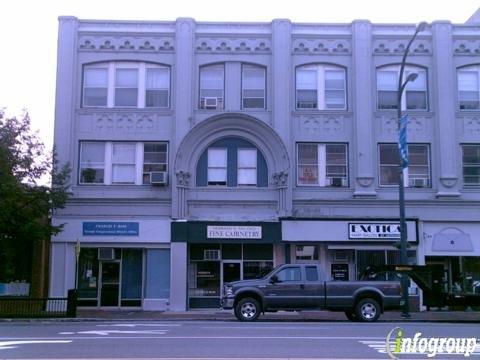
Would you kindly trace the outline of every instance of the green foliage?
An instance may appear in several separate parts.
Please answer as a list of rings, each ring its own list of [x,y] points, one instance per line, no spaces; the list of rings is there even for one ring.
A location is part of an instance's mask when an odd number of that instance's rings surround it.
[[[31,131],[29,113],[23,114],[21,118],[5,116],[4,112],[0,110],[0,282],[15,280],[29,279],[31,272],[32,249],[35,242],[47,241],[51,235],[62,231],[62,226],[52,226],[50,215],[56,209],[64,207],[69,195],[69,182],[70,168],[68,164],[59,167],[55,151],[46,152],[43,143],[38,139],[38,134]],[[52,185],[43,185],[50,181]]]

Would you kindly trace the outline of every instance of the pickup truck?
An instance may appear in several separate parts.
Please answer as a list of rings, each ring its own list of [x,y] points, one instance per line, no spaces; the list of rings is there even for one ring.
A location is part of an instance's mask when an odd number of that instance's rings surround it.
[[[263,278],[259,279],[238,281],[224,284],[221,302],[222,309],[234,309],[234,314],[239,321],[255,321],[261,313],[280,310],[287,310],[296,311],[310,309],[322,309],[336,311],[344,311],[349,320],[356,321],[372,322],[376,321],[384,310],[401,308],[401,284],[396,281],[327,281],[320,266],[316,264],[285,264],[276,268]]]

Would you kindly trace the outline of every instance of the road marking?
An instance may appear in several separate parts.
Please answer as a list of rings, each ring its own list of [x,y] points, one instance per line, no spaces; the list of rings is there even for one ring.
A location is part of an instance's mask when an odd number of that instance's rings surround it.
[[[15,345],[32,344],[53,343],[70,343],[73,341],[71,340],[23,340],[17,341],[19,340],[15,341],[4,341],[0,342],[0,350],[17,348],[18,346]]]
[[[182,325],[180,324],[173,324],[155,323],[144,323],[140,324],[103,324],[97,325],[95,326],[102,327],[178,327]]]
[[[150,330],[102,330],[80,331],[76,333],[78,334],[83,334],[102,335],[107,336],[113,334],[152,334],[161,335],[165,334],[168,330],[157,330],[154,329]]]
[[[332,328],[331,327],[309,326],[296,326],[292,327],[282,326],[248,326],[247,325],[243,326],[234,327],[228,326],[204,326],[201,328],[208,329],[230,329],[234,330],[249,329],[263,330],[272,329],[278,329],[283,330],[294,329],[299,330],[297,329],[310,331],[313,330],[329,330]]]

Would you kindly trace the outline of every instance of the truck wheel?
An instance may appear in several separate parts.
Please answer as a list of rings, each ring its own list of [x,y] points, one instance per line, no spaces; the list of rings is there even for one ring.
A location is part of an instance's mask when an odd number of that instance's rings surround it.
[[[356,317],[359,321],[366,322],[375,322],[379,318],[381,310],[380,306],[376,300],[370,298],[366,298],[361,300],[356,304],[355,309],[355,313]]]
[[[260,306],[257,300],[248,297],[240,300],[235,307],[235,315],[239,321],[255,321],[260,314]]]
[[[347,310],[346,309],[345,314],[348,320],[355,322],[359,321],[358,320],[358,318],[356,316],[354,311],[352,310]]]

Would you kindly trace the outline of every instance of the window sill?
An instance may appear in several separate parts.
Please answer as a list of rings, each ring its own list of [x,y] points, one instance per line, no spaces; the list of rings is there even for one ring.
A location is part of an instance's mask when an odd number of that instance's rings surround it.
[[[300,109],[296,109],[292,111],[292,115],[305,115],[303,114],[312,115],[352,115],[353,113],[354,112],[347,110],[349,109],[339,110],[328,110],[308,109],[303,109],[305,110]]]
[[[169,115],[173,114],[173,110],[168,108],[141,108],[133,107],[129,108],[121,107],[113,107],[109,108],[105,107],[86,107],[82,108],[77,108],[76,113],[80,115],[86,114],[99,113],[133,113],[131,112],[140,113],[149,113],[147,114],[153,113],[163,115]]]

